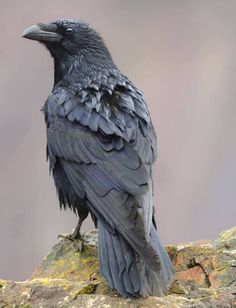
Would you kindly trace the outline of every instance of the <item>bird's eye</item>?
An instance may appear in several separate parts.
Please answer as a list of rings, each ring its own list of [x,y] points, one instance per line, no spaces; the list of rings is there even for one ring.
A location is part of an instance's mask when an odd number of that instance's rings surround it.
[[[69,35],[73,33],[73,29],[71,28],[66,28],[65,31],[66,34]]]

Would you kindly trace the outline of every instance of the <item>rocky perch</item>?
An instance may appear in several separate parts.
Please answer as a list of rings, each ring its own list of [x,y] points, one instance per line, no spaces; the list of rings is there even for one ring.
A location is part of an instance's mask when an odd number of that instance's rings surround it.
[[[212,307],[236,307],[236,227],[221,233],[217,241],[201,241],[178,245],[167,246],[166,248],[172,260],[176,273],[174,281],[167,296],[161,298],[151,297],[144,299],[125,299],[119,296],[107,286],[104,280],[99,276],[97,254],[97,233],[94,231],[84,234],[82,248],[79,242],[62,239],[53,247],[51,252],[46,256],[30,278],[23,282],[16,282],[0,280],[0,307],[19,307],[23,308],[38,307],[97,307],[111,307],[115,308],[124,307],[132,308],[141,307]]]

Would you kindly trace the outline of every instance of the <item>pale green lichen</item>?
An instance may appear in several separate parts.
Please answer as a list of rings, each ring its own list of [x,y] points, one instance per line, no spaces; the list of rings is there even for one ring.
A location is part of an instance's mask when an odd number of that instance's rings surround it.
[[[97,286],[97,284],[95,283],[91,283],[80,287],[80,289],[72,292],[71,297],[72,295],[72,299],[76,299],[79,295],[86,294],[91,294],[95,293]]]
[[[1,280],[0,278],[0,289],[6,286],[9,282],[5,280]]]
[[[216,247],[219,249],[231,249],[231,250],[236,248],[236,227],[234,227],[230,229],[222,232],[219,236],[217,240],[214,243],[215,247]]]
[[[169,245],[165,247],[166,250],[171,260],[173,260],[177,252],[177,247],[173,245]]]
[[[69,281],[65,279],[60,279],[42,278],[36,278],[38,279],[34,279],[30,281],[29,280],[30,285],[37,285],[50,287],[54,287],[56,286],[61,288],[66,291],[74,287],[74,283]]]
[[[169,290],[170,295],[171,293],[174,294],[179,294],[179,295],[183,294],[187,295],[189,293],[187,289],[177,280],[175,280],[172,284]]]

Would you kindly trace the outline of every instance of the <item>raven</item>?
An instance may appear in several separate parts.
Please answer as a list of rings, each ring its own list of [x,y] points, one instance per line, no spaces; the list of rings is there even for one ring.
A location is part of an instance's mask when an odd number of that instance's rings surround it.
[[[61,207],[68,207],[78,214],[80,220],[71,238],[78,238],[82,222],[90,213],[98,227],[100,271],[107,281],[110,287],[116,289],[118,293],[125,297],[150,296],[148,295],[163,296],[168,291],[173,275],[172,264],[166,252],[159,241],[154,214],[152,169],[156,156],[157,141],[151,118],[143,94],[135,86],[116,66],[102,38],[92,27],[82,20],[68,19],[62,19],[48,24],[39,23],[28,28],[23,32],[23,37],[41,42],[46,46],[54,60],[54,86],[43,108],[47,130],[47,155],[57,191]]]

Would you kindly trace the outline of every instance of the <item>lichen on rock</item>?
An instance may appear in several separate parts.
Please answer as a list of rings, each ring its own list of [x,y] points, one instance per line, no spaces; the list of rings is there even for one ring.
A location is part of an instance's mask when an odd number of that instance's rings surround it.
[[[16,282],[0,280],[0,307],[20,307],[24,308],[37,307],[119,307],[146,307],[232,307],[236,306],[236,227],[221,233],[217,241],[201,241],[178,245],[171,245],[166,247],[176,271],[175,278],[167,296],[160,298],[154,297],[134,299],[125,299],[109,288],[104,280],[99,274],[99,268],[97,256],[97,231],[92,231],[83,235],[83,244],[63,238],[53,247],[51,251],[42,261],[29,279],[23,282]]]

